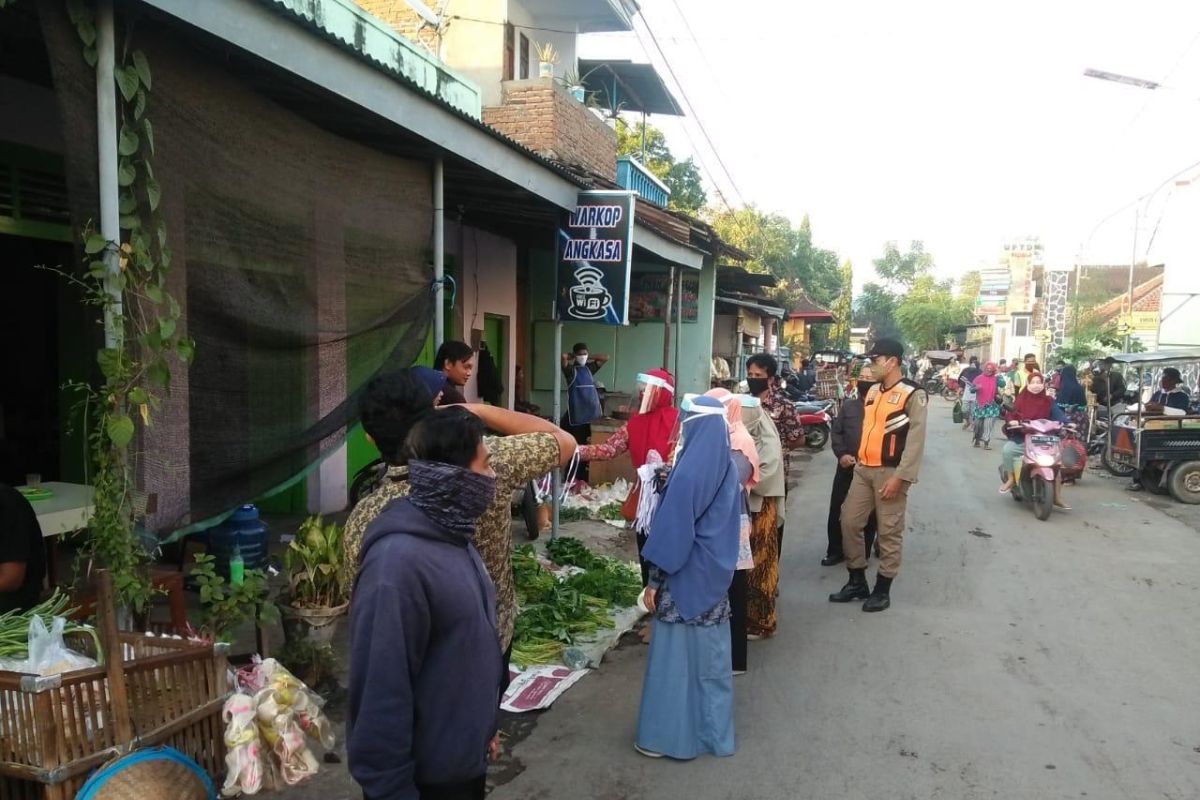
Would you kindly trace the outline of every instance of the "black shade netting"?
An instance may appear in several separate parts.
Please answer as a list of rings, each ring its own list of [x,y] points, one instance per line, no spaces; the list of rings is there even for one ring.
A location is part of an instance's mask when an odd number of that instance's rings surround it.
[[[196,343],[191,367],[173,359],[172,389],[151,424],[140,436],[139,482],[149,501],[148,528],[163,535],[208,519],[281,486],[341,445],[357,418],[359,394],[376,373],[413,364],[425,344],[433,311],[428,255],[432,215],[430,166],[376,150],[330,132],[310,119],[338,114],[335,106],[298,83],[290,90],[311,109],[303,117],[275,100],[262,81],[299,80],[262,73],[235,73],[216,50],[201,49],[179,32],[146,16],[133,25],[130,45],[145,51],[154,78],[145,113],[153,122],[155,173],[172,257],[168,288],[184,307],[181,324]],[[47,2],[41,14],[65,128],[73,214],[79,224],[96,217],[95,75],[83,60],[77,35],[57,3]],[[118,14],[118,52],[131,25],[129,15]]]

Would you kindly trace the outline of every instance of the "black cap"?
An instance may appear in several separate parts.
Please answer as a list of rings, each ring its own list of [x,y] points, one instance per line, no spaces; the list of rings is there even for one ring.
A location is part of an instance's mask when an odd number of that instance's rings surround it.
[[[866,355],[871,359],[878,356],[891,357],[901,359],[904,353],[903,346],[898,340],[886,338],[876,340]]]

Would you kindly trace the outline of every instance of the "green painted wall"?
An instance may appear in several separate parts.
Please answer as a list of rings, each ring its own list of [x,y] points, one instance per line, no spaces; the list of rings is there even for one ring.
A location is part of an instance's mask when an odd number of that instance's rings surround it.
[[[586,341],[592,353],[607,353],[611,360],[595,377],[610,392],[632,394],[636,388],[636,374],[661,365],[663,353],[663,324],[659,322],[644,322],[621,327],[601,325],[594,323],[566,323],[563,332],[563,349],[568,350],[577,341]],[[530,399],[549,414],[552,407],[554,371],[559,363],[559,354],[554,353],[554,325],[551,316],[555,288],[553,254],[549,251],[531,251],[530,256],[530,303],[532,322],[528,363],[532,365]],[[697,323],[683,323],[676,374],[678,393],[706,391],[709,387],[715,296],[715,269],[708,264],[701,270]],[[666,271],[663,267],[641,263],[635,260],[633,266],[634,273]],[[672,326],[671,360],[675,358],[674,324]]]

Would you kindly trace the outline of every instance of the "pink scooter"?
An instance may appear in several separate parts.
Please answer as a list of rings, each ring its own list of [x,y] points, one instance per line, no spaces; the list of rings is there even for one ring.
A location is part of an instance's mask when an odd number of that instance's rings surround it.
[[[1061,423],[1049,420],[1022,421],[1022,430],[1025,434],[1024,453],[1020,466],[1020,476],[1011,490],[1012,498],[1018,502],[1027,501],[1031,504],[1036,517],[1042,521],[1049,518],[1054,508],[1055,489],[1056,479],[1062,470]]]

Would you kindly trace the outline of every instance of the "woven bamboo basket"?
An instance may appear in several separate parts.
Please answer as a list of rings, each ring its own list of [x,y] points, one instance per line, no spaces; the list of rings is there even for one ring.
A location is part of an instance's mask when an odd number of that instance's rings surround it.
[[[92,770],[119,756],[143,747],[167,744],[189,756],[214,778],[222,773],[225,752],[221,711],[229,690],[224,646],[116,631],[110,579],[101,588],[100,630],[105,656],[105,665],[45,678],[0,670],[0,800],[71,800]],[[67,641],[71,648],[96,658],[91,637],[83,636]]]

